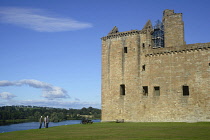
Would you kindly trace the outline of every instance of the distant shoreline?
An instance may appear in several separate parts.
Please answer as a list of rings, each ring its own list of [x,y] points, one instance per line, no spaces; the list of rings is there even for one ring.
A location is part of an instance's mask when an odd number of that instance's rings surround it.
[[[28,122],[39,122],[35,120],[23,119],[16,119],[14,120],[0,120],[0,126],[8,125],[13,124],[23,123]],[[100,118],[93,118],[90,120],[100,120]],[[80,120],[82,119],[78,119],[74,118],[76,119],[72,118],[74,119],[67,119],[70,120]],[[63,120],[59,122],[66,121],[67,121],[67,120]]]

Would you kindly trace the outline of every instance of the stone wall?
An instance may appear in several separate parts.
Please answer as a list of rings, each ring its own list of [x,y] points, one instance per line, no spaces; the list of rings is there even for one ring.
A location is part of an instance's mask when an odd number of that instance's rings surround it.
[[[141,86],[148,86],[148,96],[144,96],[142,92],[140,107],[142,104],[145,108],[144,113],[146,115],[139,115],[138,121],[209,121],[210,115],[210,68],[209,64],[210,60],[210,43],[203,44],[197,44],[182,46],[178,48],[164,48],[154,49],[150,51],[153,53],[142,55],[141,60],[143,60],[141,65],[145,65],[146,67],[145,71],[141,71]],[[189,86],[189,96],[183,96],[183,86]],[[160,87],[160,96],[156,96],[154,92],[154,87]],[[140,108],[138,112],[143,112]],[[138,87],[141,89],[143,87]]]

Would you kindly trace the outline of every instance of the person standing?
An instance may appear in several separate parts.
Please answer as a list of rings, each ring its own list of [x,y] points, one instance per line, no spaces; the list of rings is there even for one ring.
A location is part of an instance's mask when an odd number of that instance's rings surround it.
[[[48,128],[49,122],[49,117],[47,115],[46,122],[46,128]]]
[[[44,117],[44,126],[46,129],[46,117]]]
[[[40,124],[39,129],[41,129],[42,125],[42,115],[39,120]]]

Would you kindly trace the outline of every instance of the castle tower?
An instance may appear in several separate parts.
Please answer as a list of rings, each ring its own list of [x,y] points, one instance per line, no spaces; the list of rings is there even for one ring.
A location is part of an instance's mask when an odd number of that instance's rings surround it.
[[[134,30],[126,32],[119,32],[116,26],[109,32],[108,36],[102,38],[102,97],[102,120],[106,120],[111,121],[115,120],[119,118],[123,118],[125,115],[129,115],[129,111],[127,107],[130,103],[129,100],[134,100],[137,88],[138,88],[137,83],[138,72],[140,60],[140,38],[138,30]]]
[[[184,22],[182,20],[182,13],[174,13],[174,10],[170,10],[166,9],[165,11],[164,9],[163,16],[164,33],[164,42],[165,42],[164,46],[167,47],[174,47],[181,46],[185,44],[184,37]]]

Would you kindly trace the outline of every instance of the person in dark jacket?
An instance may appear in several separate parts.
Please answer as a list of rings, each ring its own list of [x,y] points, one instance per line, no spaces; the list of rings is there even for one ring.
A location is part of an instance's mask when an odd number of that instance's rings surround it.
[[[46,122],[46,128],[48,128],[49,122],[49,117],[47,115]]]

